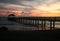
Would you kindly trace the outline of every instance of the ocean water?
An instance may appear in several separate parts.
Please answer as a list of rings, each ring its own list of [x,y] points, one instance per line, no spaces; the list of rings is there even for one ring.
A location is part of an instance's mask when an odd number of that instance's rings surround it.
[[[34,28],[38,28],[34,26],[29,25],[31,26],[26,25],[22,25],[15,22],[8,21],[8,18],[6,17],[0,17],[0,27],[3,26],[7,27],[9,31],[10,30],[15,30],[23,28],[28,28],[29,29]],[[56,28],[60,28],[60,22],[56,22],[55,25]],[[49,23],[51,22],[46,21],[46,27],[50,28],[49,27]],[[39,23],[41,24],[41,20]]]

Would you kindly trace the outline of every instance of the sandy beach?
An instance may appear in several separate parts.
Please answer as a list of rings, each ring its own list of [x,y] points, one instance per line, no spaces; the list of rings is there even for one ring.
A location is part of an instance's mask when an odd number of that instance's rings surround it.
[[[60,40],[60,30],[46,30],[48,31],[45,30],[43,31],[7,31],[3,32],[5,31],[1,32],[0,33],[0,40],[4,40],[2,41],[9,40],[7,41],[11,40],[15,41],[28,40],[33,40],[31,39],[36,40],[37,40],[37,39],[41,41],[56,41]]]

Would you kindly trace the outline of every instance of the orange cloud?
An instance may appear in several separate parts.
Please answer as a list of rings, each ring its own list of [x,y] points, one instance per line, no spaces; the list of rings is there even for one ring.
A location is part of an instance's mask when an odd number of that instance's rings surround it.
[[[38,16],[51,17],[60,17],[60,13],[52,13],[47,11],[37,10],[31,10],[30,13],[31,11],[30,16]],[[16,16],[21,16],[22,14],[22,10],[0,10],[0,16],[7,16],[9,14],[14,14]]]
[[[49,17],[60,17],[60,13],[53,13],[46,11],[39,10],[41,11],[37,10],[32,10],[31,12],[31,16],[38,16]]]
[[[15,14],[13,15],[20,16],[21,14],[21,10],[0,10],[0,15],[2,16],[6,16],[10,14]]]
[[[31,13],[32,16],[41,16],[45,14],[48,14],[50,12],[39,10],[32,10]]]

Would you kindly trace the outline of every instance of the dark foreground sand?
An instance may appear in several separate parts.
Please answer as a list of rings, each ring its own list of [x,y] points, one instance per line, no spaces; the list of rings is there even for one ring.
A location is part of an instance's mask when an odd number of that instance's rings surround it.
[[[0,41],[2,40],[6,41],[4,40],[9,41],[10,39],[10,41],[14,40],[12,41],[19,41],[23,40],[26,41],[24,40],[30,41],[28,40],[32,41],[33,38],[33,40],[46,41],[60,41],[60,30],[47,30],[41,31],[43,30],[39,31],[0,31]]]

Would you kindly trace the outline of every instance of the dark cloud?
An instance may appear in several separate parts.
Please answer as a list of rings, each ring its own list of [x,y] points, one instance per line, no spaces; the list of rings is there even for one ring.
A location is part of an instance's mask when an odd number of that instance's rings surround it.
[[[48,6],[52,4],[53,3],[60,2],[60,0],[0,0],[0,3],[5,3],[2,5],[0,4],[1,7],[0,8],[3,9],[8,9],[6,8],[10,9],[12,8],[10,7],[15,7],[11,9],[18,8],[20,8],[18,7],[23,8],[35,9],[35,7],[43,5],[48,5]],[[10,5],[10,6],[9,7],[9,5]],[[14,6],[12,6],[12,5],[13,5]]]
[[[25,5],[21,3],[23,3],[23,1],[29,2],[33,2],[31,3],[32,5],[34,1],[35,2],[39,4],[50,4],[55,2],[59,2],[60,0],[0,0],[0,3],[8,3],[21,5]]]
[[[20,9],[25,9],[25,8],[30,10],[35,9],[31,6],[26,5],[22,5],[10,4],[4,3],[0,3],[0,11],[1,9],[6,10],[13,10],[11,9],[15,10]]]
[[[32,0],[0,0],[0,3],[8,3],[17,4],[21,4],[22,1],[34,1]]]
[[[20,4],[22,2],[18,0],[0,0],[0,3],[5,3],[16,4]]]
[[[15,4],[15,5],[20,5],[20,6],[23,6],[24,8],[27,7],[28,8],[29,7],[29,8],[32,7],[30,4],[27,3],[27,4],[23,4],[24,1],[29,2],[33,1],[33,0],[0,0],[0,3],[6,3],[6,4]],[[28,5],[27,4],[28,4]]]

